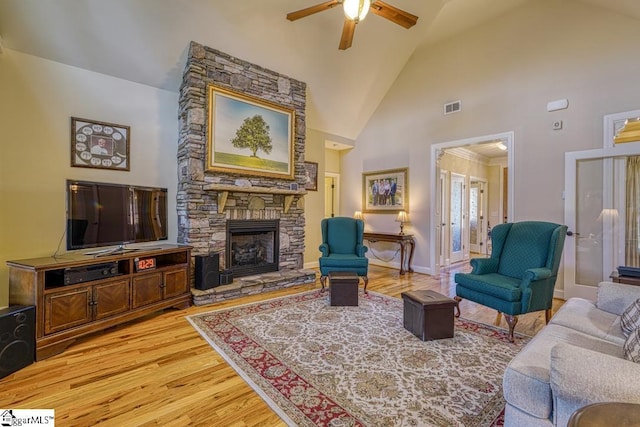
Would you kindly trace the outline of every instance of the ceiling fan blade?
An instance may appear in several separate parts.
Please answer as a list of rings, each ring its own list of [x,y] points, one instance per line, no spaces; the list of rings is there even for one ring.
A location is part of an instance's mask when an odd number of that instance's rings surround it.
[[[340,50],[345,50],[351,47],[355,31],[356,22],[347,18],[345,18],[342,34],[339,47]]]
[[[394,7],[380,0],[376,0],[370,7],[370,11],[375,14],[391,21],[405,28],[410,28],[416,24],[418,17],[400,9]]]
[[[330,9],[340,4],[340,0],[331,0],[320,4],[296,11],[287,14],[286,17],[288,20],[293,21],[306,17],[310,15]]]

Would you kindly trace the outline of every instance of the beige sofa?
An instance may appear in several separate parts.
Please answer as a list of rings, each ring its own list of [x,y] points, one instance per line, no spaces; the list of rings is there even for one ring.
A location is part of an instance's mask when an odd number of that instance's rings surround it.
[[[508,365],[503,379],[504,395],[506,400],[505,427],[550,426],[566,426],[569,418],[574,411],[588,404],[609,401],[631,402],[640,403],[640,365],[624,358],[623,348],[626,338],[620,326],[620,317],[626,308],[640,297],[640,287],[609,282],[601,282],[598,287],[597,302],[579,298],[572,298],[566,301],[550,321],[523,349]]]

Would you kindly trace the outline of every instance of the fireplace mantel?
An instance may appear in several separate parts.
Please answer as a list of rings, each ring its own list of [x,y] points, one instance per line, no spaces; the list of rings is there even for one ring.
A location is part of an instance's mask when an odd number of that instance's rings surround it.
[[[264,194],[279,194],[285,196],[284,205],[284,213],[288,213],[290,207],[295,196],[303,196],[308,192],[304,189],[300,189],[296,190],[254,186],[242,186],[218,184],[208,184],[203,186],[203,190],[218,192],[218,212],[223,214],[229,192],[238,192]]]

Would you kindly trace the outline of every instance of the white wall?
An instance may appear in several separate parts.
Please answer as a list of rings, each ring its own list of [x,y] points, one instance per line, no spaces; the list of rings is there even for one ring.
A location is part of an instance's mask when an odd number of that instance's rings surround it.
[[[317,267],[320,254],[318,249],[322,240],[320,222],[324,218],[326,195],[324,184],[325,172],[340,174],[341,170],[341,155],[342,151],[326,148],[326,141],[336,141],[344,145],[352,145],[354,141],[316,130],[307,128],[305,147],[305,161],[318,162],[318,191],[308,191],[305,197],[305,245],[304,262],[305,268]],[[353,215],[340,209],[335,215]]]
[[[496,19],[445,42],[417,50],[357,140],[356,148],[343,156],[343,194],[343,209],[348,212],[360,208],[361,175],[362,171],[409,167],[411,232],[416,234],[417,241],[414,267],[416,271],[429,272],[430,210],[430,148],[432,144],[510,131],[514,131],[515,177],[514,220],[534,219],[563,222],[564,152],[602,147],[603,115],[640,108],[640,66],[637,43],[640,38],[640,23],[636,20],[576,1],[538,0],[526,4]],[[368,229],[397,232],[393,215],[367,214]],[[569,98],[570,109],[550,113],[546,111],[547,101]],[[443,117],[443,103],[462,100],[462,112]],[[550,125],[557,120],[564,120],[563,130],[553,131]]]
[[[305,241],[304,264],[307,269],[317,264],[319,255],[318,248],[321,242],[320,225],[319,225],[324,213],[324,185],[325,163],[324,159],[325,145],[325,134],[311,129],[307,129],[305,145],[305,161],[318,162],[318,182],[317,191],[307,191],[305,198]]]
[[[46,60],[4,48],[0,58],[0,196],[2,207],[0,211],[0,307],[8,305],[8,271],[5,261],[53,255],[60,244],[61,252],[65,252],[65,180],[72,179],[166,187],[169,191],[169,242],[175,242],[177,234],[176,196],[177,174],[177,94]],[[71,116],[131,126],[130,172],[70,167]]]

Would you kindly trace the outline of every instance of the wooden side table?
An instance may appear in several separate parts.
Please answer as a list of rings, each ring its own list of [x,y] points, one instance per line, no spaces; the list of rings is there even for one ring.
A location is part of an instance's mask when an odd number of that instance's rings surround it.
[[[591,404],[579,409],[573,413],[566,427],[636,427],[640,426],[640,404],[616,402],[599,403]]]
[[[623,276],[614,271],[610,276],[610,277],[613,282],[638,286],[640,286],[640,277],[628,276]]]
[[[364,232],[363,235],[364,239],[372,243],[379,241],[382,241],[396,243],[400,246],[400,270],[399,274],[404,275],[406,271],[413,272],[411,265],[413,259],[415,247],[415,240],[412,234],[400,234],[376,232]],[[408,246],[409,253],[406,252]],[[405,270],[405,260],[407,268]]]

